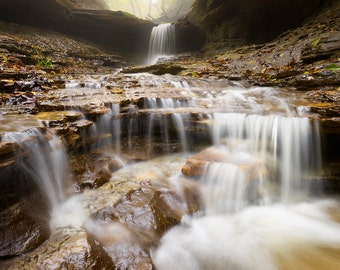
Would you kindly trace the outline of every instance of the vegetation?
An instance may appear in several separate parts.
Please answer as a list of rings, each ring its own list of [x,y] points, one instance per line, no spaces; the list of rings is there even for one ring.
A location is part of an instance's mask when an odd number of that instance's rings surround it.
[[[53,64],[51,59],[45,56],[44,55],[39,47],[33,47],[34,51],[34,54],[33,58],[36,59],[36,66],[42,68],[53,68]]]

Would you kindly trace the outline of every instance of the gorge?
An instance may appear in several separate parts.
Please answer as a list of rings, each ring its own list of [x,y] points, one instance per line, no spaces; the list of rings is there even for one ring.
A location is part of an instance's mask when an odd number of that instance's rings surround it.
[[[259,6],[250,4],[239,8],[235,1],[195,1],[191,13],[170,25],[176,29],[176,51],[161,51],[170,54],[148,65],[137,66],[148,58],[148,44],[154,24],[109,11],[65,9],[55,2],[55,9],[46,9],[45,2],[37,1],[44,15],[33,19],[19,8],[15,11],[5,0],[0,6],[10,11],[0,24],[1,81],[0,178],[1,184],[0,269],[227,269],[338,269],[340,248],[339,189],[339,77],[339,0],[329,6],[321,1],[296,1],[296,5],[306,4],[309,21],[296,28],[301,21],[284,29],[273,27],[279,32],[291,29],[274,40],[269,32],[266,41],[260,33],[255,41],[251,27],[238,38],[232,34],[227,22],[219,23],[232,6],[244,16]],[[206,11],[204,24],[194,23],[204,5]],[[100,27],[96,36],[92,33],[97,26],[112,25],[112,31]],[[119,17],[131,22],[120,31]],[[271,0],[262,2],[275,15]],[[64,28],[65,17],[72,24],[72,28]],[[37,29],[43,20],[46,29]],[[200,52],[191,52],[197,47],[203,48]],[[316,9],[321,6],[323,11],[317,14]],[[282,3],[281,11],[288,7]]]

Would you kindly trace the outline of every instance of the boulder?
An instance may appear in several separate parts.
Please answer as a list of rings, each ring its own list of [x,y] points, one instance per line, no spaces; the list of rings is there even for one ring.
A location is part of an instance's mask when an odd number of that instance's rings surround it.
[[[143,188],[134,191],[123,197],[123,199],[113,206],[107,206],[94,215],[97,219],[105,221],[118,221],[123,224],[126,224],[129,228],[134,229],[142,230],[152,234],[159,235],[163,233],[169,228],[178,223],[184,213],[180,206],[181,201],[177,194],[170,191],[161,191],[159,190],[155,191],[149,188]]]
[[[214,147],[210,147],[187,159],[186,163],[183,167],[182,169],[182,173],[187,176],[199,177],[203,175],[205,168],[206,164],[210,162],[223,162],[227,161],[227,157],[225,152],[218,149]]]
[[[48,238],[50,232],[49,225],[49,210],[45,199],[31,178],[26,174],[18,163],[13,164],[0,170],[1,187],[0,194],[0,257],[9,257],[19,255],[35,248]]]
[[[113,264],[110,258],[99,243],[89,236],[84,229],[78,229],[69,227],[59,229],[51,235],[51,237],[39,247],[30,253],[4,263],[6,269],[68,269],[114,269]]]
[[[47,221],[43,222],[30,213],[31,212],[27,209],[28,205],[26,199],[21,199],[19,202],[0,212],[1,221],[0,226],[0,257],[9,257],[19,255],[34,249],[47,239],[50,233],[48,223]]]
[[[90,153],[78,154],[74,154],[71,158],[70,163],[71,169],[73,173],[75,178],[74,189],[78,191],[82,191],[85,189],[90,189],[97,188],[110,181],[113,171],[117,170],[120,166],[113,156],[103,151],[98,150]]]
[[[173,188],[169,187],[169,184],[161,181],[145,181],[141,182],[142,187],[132,190],[113,205],[106,206],[95,213],[91,217],[85,224],[85,228],[96,240],[100,242],[113,261],[116,269],[153,269],[149,251],[150,247],[155,244],[163,233],[179,222],[185,213],[192,213],[198,210],[199,206],[199,195],[196,189],[184,181],[183,185],[185,194],[181,194]]]
[[[86,230],[101,244],[111,259],[115,269],[142,269],[149,270],[153,269],[149,251],[150,244],[147,237],[144,237],[143,232],[139,231],[140,232],[132,231],[125,226],[119,223],[101,223],[89,221],[85,225]]]

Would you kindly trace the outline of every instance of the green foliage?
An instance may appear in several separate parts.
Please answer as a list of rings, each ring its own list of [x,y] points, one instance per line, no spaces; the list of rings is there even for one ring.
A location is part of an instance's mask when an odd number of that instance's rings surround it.
[[[34,55],[33,57],[36,61],[36,65],[37,67],[46,68],[53,68],[53,64],[51,60],[45,56],[43,54],[40,48],[38,47],[34,47],[33,45]]]
[[[36,66],[46,68],[53,68],[53,65],[51,60],[47,58],[43,57],[38,59],[37,60]]]
[[[320,37],[319,39],[314,40],[311,44],[314,49],[318,44],[319,46],[320,41]]]
[[[8,62],[8,59],[6,55],[2,55],[3,62],[6,63]]]
[[[330,64],[326,66],[325,69],[325,70],[330,71],[340,71],[340,66],[336,64]]]

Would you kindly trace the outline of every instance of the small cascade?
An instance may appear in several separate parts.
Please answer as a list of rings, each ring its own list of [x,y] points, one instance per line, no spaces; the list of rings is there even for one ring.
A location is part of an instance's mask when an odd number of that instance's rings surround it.
[[[215,208],[213,201],[217,201],[218,212],[235,212],[252,203],[265,204],[276,202],[289,203],[304,198],[309,189],[310,185],[313,181],[313,177],[317,177],[321,167],[318,128],[317,123],[311,123],[308,118],[291,117],[276,115],[250,115],[234,113],[217,113],[213,114],[212,135],[215,147],[223,150],[227,161],[208,165],[206,174],[202,180],[212,191],[208,196],[207,209]],[[221,200],[226,202],[226,207],[221,209]],[[231,200],[235,207],[228,205]]]
[[[112,150],[115,150],[117,154],[120,154],[121,129],[121,120],[119,116],[120,112],[120,104],[111,104],[110,110],[106,113],[98,117],[98,119],[95,124],[91,126],[91,129],[88,135],[83,135],[84,139],[88,137],[94,141],[98,139],[105,142],[105,144],[112,146]],[[99,146],[95,143],[94,147]]]
[[[318,191],[321,166],[321,158],[320,139],[318,123],[299,115],[299,109],[296,114],[282,99],[264,99],[280,106],[276,113],[272,110],[268,113],[266,102],[259,102],[253,98],[246,98],[242,93],[237,93],[239,99],[243,101],[241,110],[236,112],[234,104],[230,110],[229,102],[225,103],[226,111],[211,113],[209,119],[214,153],[219,153],[213,161],[207,162],[204,173],[201,178],[201,189],[204,205],[202,212],[195,216],[185,216],[180,224],[168,232],[162,237],[158,246],[152,250],[151,256],[156,268],[164,270],[171,269],[235,269],[239,270],[262,269],[272,270],[281,269],[337,269],[339,265],[340,243],[340,225],[329,213],[339,205],[335,200],[322,200],[313,192]]]
[[[130,104],[125,110],[124,116],[120,115],[120,108],[119,104],[112,104],[110,111],[105,114],[98,117],[95,124],[91,126],[90,133],[81,135],[89,142],[93,141],[93,147],[99,147],[98,143],[103,144],[112,145],[112,149],[119,155],[121,154],[121,143],[122,139],[126,139],[129,148],[133,147],[133,142],[136,136],[145,142],[145,149],[150,155],[155,144],[159,144],[164,152],[171,152],[172,143],[181,146],[180,151],[187,152],[189,147],[189,139],[186,130],[184,119],[189,117],[189,113],[182,109],[192,105],[190,101],[186,99],[181,100],[168,98],[145,98],[143,102],[144,106],[140,108],[135,104]]]
[[[152,30],[149,45],[149,49],[148,60],[149,64],[155,64],[157,61],[159,57],[170,55],[175,53],[175,27],[174,25],[170,23],[165,23],[167,24],[161,24],[157,26],[155,26]]]
[[[83,230],[90,220],[99,218],[104,224],[93,223],[94,227],[86,233],[99,232],[103,224],[108,228],[124,219],[115,213],[121,204],[127,205],[127,220],[134,219],[132,213],[145,220],[130,198],[149,190],[157,192],[150,199],[171,206],[179,198],[176,220],[180,218],[177,213],[185,214],[179,224],[162,235],[161,239],[151,240],[158,245],[151,248],[152,266],[161,270],[184,269],[235,270],[322,269],[337,270],[340,262],[340,227],[338,218],[339,201],[330,199],[326,200],[316,196],[322,164],[318,122],[305,117],[303,107],[296,108],[300,102],[287,104],[284,98],[292,93],[270,88],[245,88],[240,83],[194,78],[183,78],[167,75],[159,77],[144,75],[130,75],[131,84],[113,97],[113,87],[103,87],[95,80],[71,81],[55,95],[64,107],[76,110],[86,109],[89,105],[103,109],[82,114],[90,124],[80,131],[83,141],[83,150],[93,155],[88,160],[84,155],[84,166],[97,165],[93,160],[102,159],[104,172],[110,170],[105,183],[65,199],[69,175],[68,158],[62,141],[49,131],[33,128],[20,133],[6,133],[1,136],[1,142],[13,142],[20,149],[16,156],[15,170],[19,164],[47,197],[52,208],[50,225],[52,230],[69,227],[77,231],[76,237],[66,238],[77,248],[66,252],[67,259],[80,250],[87,250],[88,238]],[[199,150],[202,158],[192,167],[202,178],[193,180],[182,172],[189,151]],[[104,230],[100,239],[91,234],[91,240],[99,251],[107,251],[101,240],[115,241],[116,231]],[[40,250],[43,258],[53,256],[59,259],[62,249],[49,247],[50,242],[46,241]],[[144,237],[139,227],[125,223],[123,228]],[[147,238],[141,251],[147,253],[151,242]],[[123,243],[125,252],[129,252],[131,242]],[[25,262],[35,262],[35,258],[24,255]],[[109,166],[114,158],[123,166]],[[65,127],[76,128],[76,121]],[[145,223],[154,221],[146,217]],[[99,174],[89,174],[90,178]],[[137,242],[145,242],[140,237]]]
[[[2,136],[1,141],[4,142],[14,142],[19,145],[18,155],[23,157],[20,164],[27,173],[35,182],[49,201],[51,209],[57,208],[57,207],[66,200],[67,182],[69,175],[68,157],[62,141],[57,136],[50,134],[44,134],[38,129],[29,129],[24,132],[16,133],[7,133]],[[26,155],[29,158],[25,158]]]
[[[187,107],[191,103],[186,100],[181,100],[162,98],[157,99],[155,98],[149,98],[145,100],[145,104],[144,109],[151,110],[151,112],[148,117],[148,123],[147,142],[151,145],[154,140],[154,136],[158,135],[157,136],[159,140],[160,137],[168,148],[169,146],[171,134],[170,128],[174,129],[177,134],[177,141],[181,142],[182,151],[187,153],[188,149],[188,141],[183,118],[188,114],[185,112],[178,112],[175,110]]]

